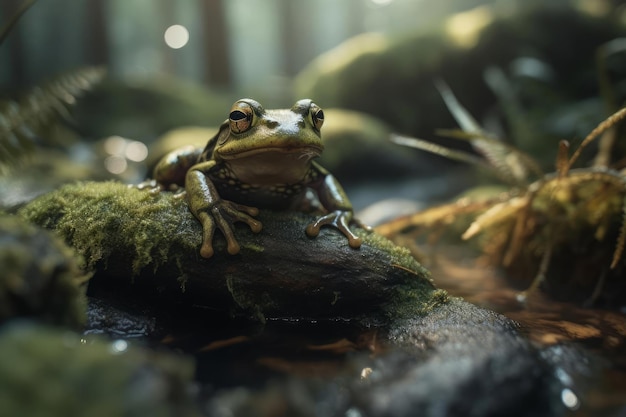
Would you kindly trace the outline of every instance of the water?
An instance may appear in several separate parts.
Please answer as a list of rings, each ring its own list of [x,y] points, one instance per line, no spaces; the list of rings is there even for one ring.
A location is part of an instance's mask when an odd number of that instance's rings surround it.
[[[553,354],[560,355],[563,360],[568,348],[583,349],[603,365],[592,373],[583,368],[578,377],[571,381],[572,388],[561,393],[562,401],[578,416],[626,416],[626,316],[622,309],[614,310],[591,308],[554,300],[537,290],[520,297],[525,287],[508,282],[501,271],[494,267],[486,265],[480,257],[466,248],[441,245],[425,258],[438,287],[448,290],[452,295],[459,296],[472,303],[501,313],[521,324],[521,329],[533,343]],[[571,375],[565,370],[557,368],[557,376],[566,378]],[[571,364],[572,367],[585,364]]]

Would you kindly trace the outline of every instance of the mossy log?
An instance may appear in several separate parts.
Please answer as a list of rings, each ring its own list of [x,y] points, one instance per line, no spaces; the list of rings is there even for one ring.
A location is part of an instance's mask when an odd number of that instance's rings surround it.
[[[85,323],[85,313],[86,309],[85,288],[90,275],[83,272],[78,266],[79,262],[71,249],[48,231],[35,226],[13,215],[1,214],[0,222],[0,325],[15,318],[29,318],[50,324],[81,328]]]
[[[264,229],[256,235],[244,225],[236,225],[235,233],[242,250],[238,255],[229,255],[225,249],[225,241],[218,231],[215,238],[215,255],[207,260],[199,255],[202,233],[201,225],[188,210],[185,200],[167,192],[156,194],[112,182],[105,183],[91,182],[70,185],[36,199],[19,211],[20,215],[41,226],[55,230],[85,258],[87,268],[96,269],[89,289],[114,290],[116,294],[127,293],[140,298],[158,296],[159,302],[167,307],[196,306],[208,310],[253,316],[262,320],[269,318],[317,319],[363,319],[370,323],[408,315],[422,314],[447,299],[445,292],[434,289],[428,272],[408,252],[376,234],[359,230],[364,242],[360,249],[350,249],[344,236],[332,228],[324,229],[316,239],[309,238],[303,230],[315,217],[304,213],[262,211],[258,217]]]

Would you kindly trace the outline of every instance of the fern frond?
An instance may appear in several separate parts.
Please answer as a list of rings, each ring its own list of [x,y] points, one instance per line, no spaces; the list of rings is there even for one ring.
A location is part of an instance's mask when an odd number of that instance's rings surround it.
[[[485,131],[469,112],[458,100],[450,88],[442,80],[436,80],[436,86],[447,107],[461,128],[461,134],[454,134],[450,131],[446,131],[449,136],[459,139],[467,140],[477,152],[483,155],[499,174],[500,178],[508,183],[516,185],[527,185],[532,175],[540,177],[544,174],[533,158],[518,149],[507,144]]]
[[[34,88],[16,101],[8,101],[0,102],[0,172],[5,172],[24,159],[36,146],[40,142],[46,142],[45,130],[58,120],[69,116],[69,107],[76,103],[77,99],[96,84],[101,81],[105,74],[105,69],[97,67],[92,68],[85,68],[64,74],[40,86]]]
[[[594,129],[593,129],[581,143],[571,157],[568,164],[568,168],[571,168],[576,161],[579,157],[585,147],[599,136],[606,131],[611,128],[622,120],[626,118],[626,107],[624,107],[614,113],[602,122]]]
[[[446,158],[454,160],[484,167],[489,169],[494,168],[487,164],[485,160],[467,152],[447,148],[425,140],[396,134],[391,134],[389,140],[394,143],[401,145],[406,146],[436,154]]]
[[[511,185],[527,185],[530,178],[532,177],[541,178],[544,174],[538,163],[529,155],[513,146],[485,133],[473,133],[455,129],[451,130],[447,129],[438,129],[436,132],[439,136],[448,137],[469,142],[475,150],[483,156],[502,180]]]

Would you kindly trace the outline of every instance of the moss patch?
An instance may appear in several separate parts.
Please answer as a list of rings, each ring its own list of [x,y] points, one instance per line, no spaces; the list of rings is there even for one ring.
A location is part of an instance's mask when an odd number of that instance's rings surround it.
[[[104,182],[100,183],[81,183],[65,186],[60,191],[47,194],[37,199],[22,209],[18,214],[43,227],[53,229],[84,256],[87,268],[94,268],[97,262],[107,260],[118,247],[133,248],[129,257],[133,272],[137,273],[150,264],[155,268],[167,261],[167,256],[173,243],[194,250],[201,242],[201,229],[199,224],[183,214],[188,209],[183,198],[174,198],[168,193],[153,194],[115,182]],[[188,239],[171,239],[172,236],[187,236]]]
[[[187,393],[189,384],[193,376],[193,363],[187,359],[145,351],[120,341],[109,343],[99,340],[84,341],[75,333],[21,323],[4,329],[0,334],[0,387],[0,406],[5,416],[73,416],[82,415],[115,417],[172,416],[198,416]]]

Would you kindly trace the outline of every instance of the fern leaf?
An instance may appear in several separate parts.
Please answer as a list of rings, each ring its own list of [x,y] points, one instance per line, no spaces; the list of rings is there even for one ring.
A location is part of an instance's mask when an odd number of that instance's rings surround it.
[[[102,80],[105,74],[104,69],[97,67],[80,69],[60,76],[40,86],[35,87],[16,101],[5,101],[0,103],[0,172],[6,172],[20,162],[33,151],[40,142],[46,143],[46,130],[57,120],[69,117],[69,107],[75,103],[76,99]]]

